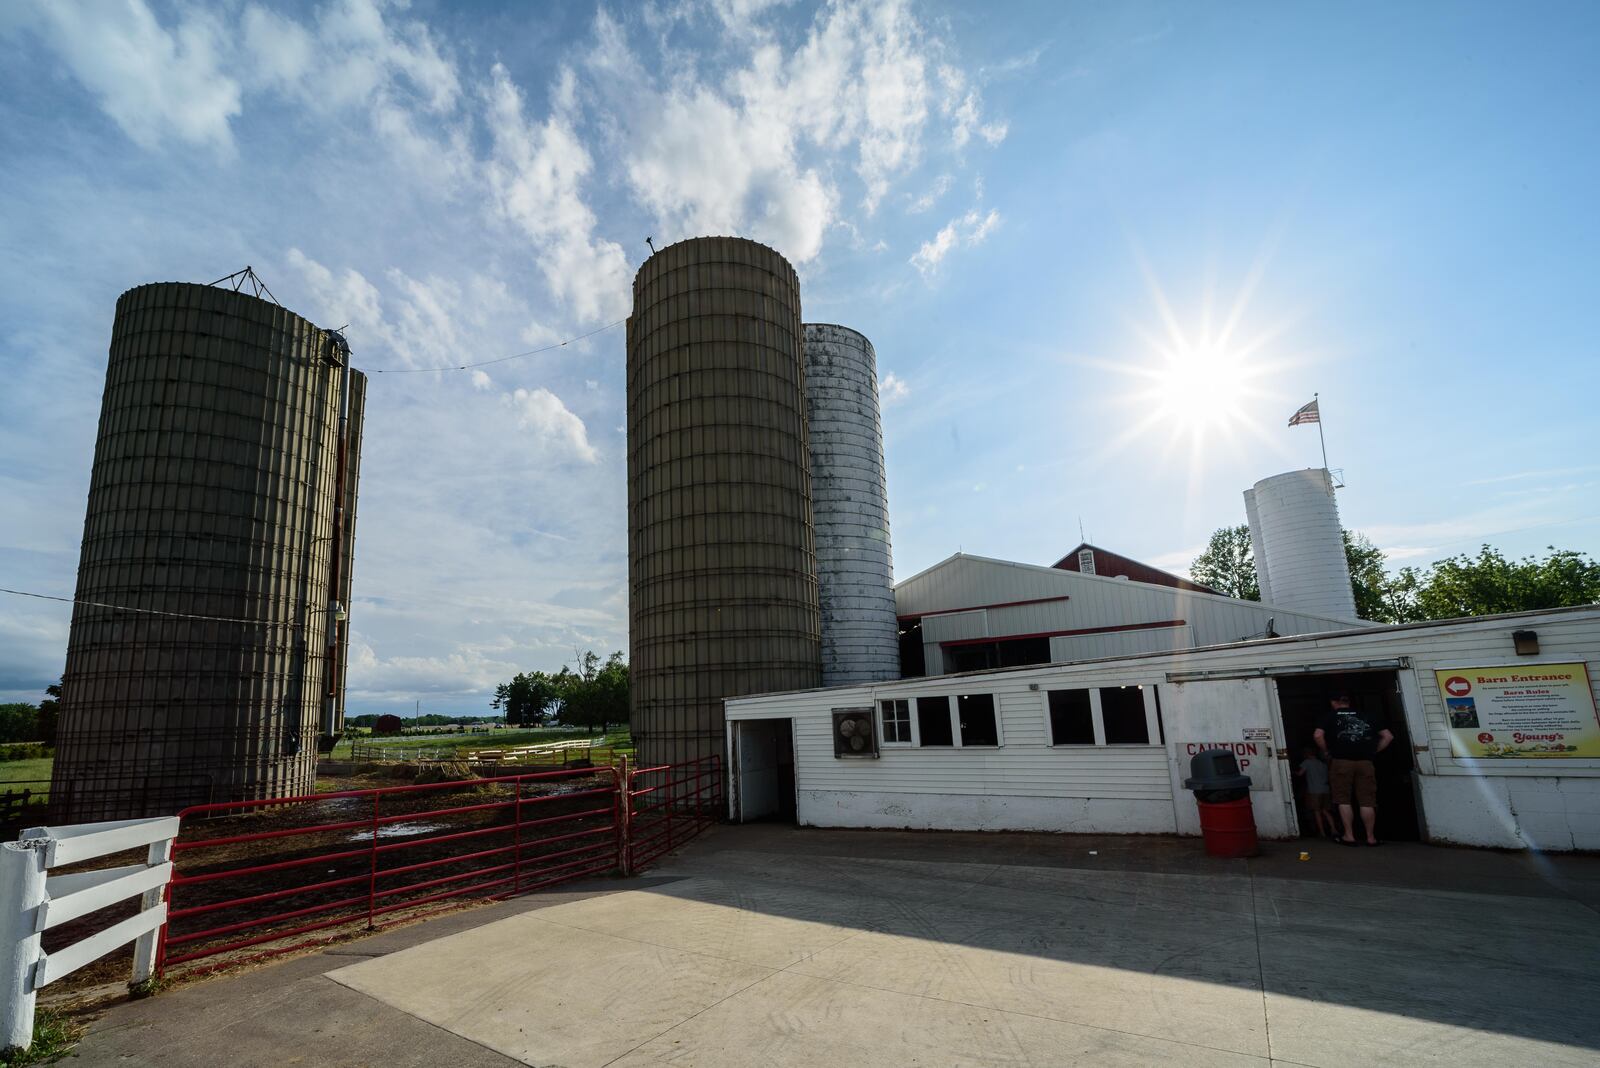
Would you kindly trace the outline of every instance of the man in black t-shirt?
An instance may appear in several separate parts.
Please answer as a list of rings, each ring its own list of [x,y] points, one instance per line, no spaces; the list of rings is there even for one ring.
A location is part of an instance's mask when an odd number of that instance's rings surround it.
[[[1379,845],[1375,833],[1376,811],[1376,783],[1374,757],[1394,740],[1381,712],[1353,709],[1348,694],[1340,692],[1330,699],[1331,710],[1321,717],[1314,733],[1315,742],[1324,755],[1330,757],[1329,776],[1332,798],[1340,813],[1345,831],[1340,843],[1352,846],[1358,844],[1355,835],[1354,808],[1359,806],[1368,846]]]

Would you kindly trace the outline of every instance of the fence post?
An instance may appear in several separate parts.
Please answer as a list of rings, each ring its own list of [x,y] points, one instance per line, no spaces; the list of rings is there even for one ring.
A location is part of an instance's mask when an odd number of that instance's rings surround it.
[[[144,933],[137,938],[134,945],[133,984],[139,984],[151,980],[156,974],[159,938],[166,925],[164,921],[161,926]],[[149,845],[147,855],[147,867],[155,867],[170,862],[173,854],[174,839],[165,839]],[[144,911],[160,906],[166,897],[167,883],[143,892],[139,910]]]
[[[0,844],[0,1050],[29,1047],[32,1042],[35,1001],[34,974],[40,955],[39,909],[45,900],[45,848],[50,840],[46,836],[27,837],[40,832],[24,832],[23,840]]]
[[[630,783],[627,758],[624,753],[612,770],[617,782],[618,865],[621,875],[626,876],[632,875],[631,850],[632,843]]]
[[[379,834],[379,816],[381,793],[375,791],[373,795],[373,809],[371,823],[370,859],[367,930],[376,930],[374,922]]]
[[[521,824],[522,802],[521,791],[523,784],[523,779],[519,776],[515,782],[514,817],[513,878],[513,895],[520,893],[520,880],[522,853]]]

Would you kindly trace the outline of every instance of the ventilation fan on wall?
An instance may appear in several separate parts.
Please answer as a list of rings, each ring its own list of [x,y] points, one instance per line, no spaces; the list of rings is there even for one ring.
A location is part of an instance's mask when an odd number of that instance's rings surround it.
[[[834,752],[836,758],[878,758],[879,752],[873,709],[868,708],[836,709],[832,711]]]

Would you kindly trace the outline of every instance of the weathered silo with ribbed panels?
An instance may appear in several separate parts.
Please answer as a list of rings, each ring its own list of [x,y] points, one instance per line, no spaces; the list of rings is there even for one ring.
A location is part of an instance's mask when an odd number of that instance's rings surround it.
[[[168,814],[193,803],[288,796],[313,791],[318,737],[342,728],[346,624],[365,378],[350,368],[344,339],[263,298],[214,286],[160,282],[131,289],[117,303],[90,487],[58,729],[51,798],[60,820],[82,821]]]
[[[820,626],[806,422],[800,298],[797,275],[783,256],[760,244],[737,238],[711,237],[682,241],[653,254],[636,273],[627,341],[627,382],[631,723],[642,765],[673,763],[724,752],[724,698],[754,693],[809,688],[820,684]]]
[[[829,686],[899,679],[899,645],[875,351],[870,341],[856,330],[833,324],[804,325],[807,409],[822,637],[822,685]]]

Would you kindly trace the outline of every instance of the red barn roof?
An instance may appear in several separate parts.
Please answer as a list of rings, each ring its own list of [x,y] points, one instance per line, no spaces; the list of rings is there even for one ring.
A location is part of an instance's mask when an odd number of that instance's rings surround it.
[[[1093,574],[1103,577],[1125,577],[1132,581],[1161,585],[1197,592],[1216,594],[1216,590],[1163,570],[1084,542],[1051,566],[1059,569]],[[1091,560],[1093,565],[1088,567],[1082,565]]]

